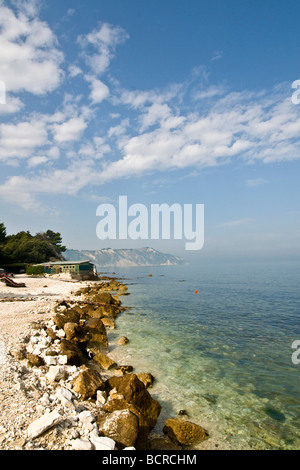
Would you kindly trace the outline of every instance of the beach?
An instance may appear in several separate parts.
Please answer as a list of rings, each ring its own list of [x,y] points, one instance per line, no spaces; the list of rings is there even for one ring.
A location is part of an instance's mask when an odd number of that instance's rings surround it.
[[[142,449],[179,450],[190,446],[180,444],[178,435],[187,433],[180,427],[189,426],[189,444],[207,438],[205,430],[182,417],[168,420],[163,432],[153,432],[161,409],[160,403],[151,396],[151,387],[155,379],[149,370],[136,374],[131,365],[117,362],[123,355],[121,351],[129,340],[125,337],[116,338],[118,315],[126,309],[121,300],[129,294],[125,285],[114,279],[106,279],[100,282],[74,281],[68,277],[56,276],[34,277],[20,275],[15,277],[15,282],[25,283],[26,287],[12,288],[0,282],[0,392],[1,406],[0,429],[0,449],[5,450],[105,450]],[[115,339],[111,345],[108,341],[109,333],[113,330]]]

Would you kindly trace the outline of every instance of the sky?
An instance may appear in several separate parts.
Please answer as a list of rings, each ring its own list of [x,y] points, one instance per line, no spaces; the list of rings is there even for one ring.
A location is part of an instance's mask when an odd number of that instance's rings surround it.
[[[28,229],[32,234],[49,229],[61,232],[65,246],[72,249],[135,248],[147,246],[192,259],[228,257],[243,258],[284,258],[295,259],[300,257],[300,200],[299,196],[300,154],[300,105],[294,82],[300,79],[300,39],[299,26],[300,4],[299,0],[209,0],[94,0],[80,1],[0,0],[0,220],[5,224],[8,234]],[[152,204],[205,205],[205,243],[201,251],[190,252],[185,251],[185,240],[100,240],[95,232],[100,218],[96,216],[98,205],[112,204],[118,212],[119,196],[127,196],[129,205],[142,204],[150,209]]]

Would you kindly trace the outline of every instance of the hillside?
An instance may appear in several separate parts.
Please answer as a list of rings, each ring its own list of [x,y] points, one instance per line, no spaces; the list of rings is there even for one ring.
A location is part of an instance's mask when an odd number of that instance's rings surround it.
[[[109,267],[113,266],[118,267],[143,266],[168,266],[184,264],[186,263],[184,259],[168,254],[162,253],[152,248],[146,247],[148,248],[134,249],[104,249],[95,251],[85,250],[73,250],[67,249],[64,255],[65,259],[69,261],[82,260],[90,259],[96,266],[103,267]]]

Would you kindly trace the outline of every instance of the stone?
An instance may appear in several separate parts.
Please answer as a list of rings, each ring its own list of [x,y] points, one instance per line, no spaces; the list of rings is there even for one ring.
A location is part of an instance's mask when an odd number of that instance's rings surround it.
[[[133,366],[127,365],[121,365],[123,366],[118,366],[116,370],[115,375],[120,376],[122,376],[129,373],[133,372]]]
[[[107,329],[114,329],[116,328],[116,324],[115,323],[112,319],[107,317],[103,317],[101,320],[104,325]]]
[[[98,334],[102,335],[106,335],[106,330],[104,325],[101,319],[99,318],[91,318],[87,320],[86,321],[84,327],[86,329],[92,333],[93,334],[97,333]]]
[[[97,422],[100,435],[113,439],[117,444],[121,448],[135,445],[138,436],[139,424],[137,416],[128,410],[120,410],[98,417]]]
[[[66,339],[68,340],[71,340],[75,338],[77,333],[78,325],[77,323],[72,322],[69,322],[65,323],[63,328],[66,335]]]
[[[57,338],[55,331],[53,331],[53,328],[49,328],[51,327],[47,328],[46,332],[49,337],[52,340],[50,341],[55,341]]]
[[[72,310],[68,310],[62,313],[57,313],[53,318],[53,320],[56,326],[59,330],[64,328],[64,325],[69,322],[74,323],[79,323],[80,319],[80,316],[76,311]]]
[[[67,376],[67,373],[64,367],[62,366],[57,365],[55,366],[50,366],[49,369],[48,373],[46,375],[47,379],[51,382],[59,381],[61,380],[65,380]]]
[[[59,388],[58,388],[55,394],[56,398],[60,401],[69,400],[67,401],[72,401],[72,400],[74,397],[73,393],[69,390],[63,387]]]
[[[34,367],[39,367],[44,365],[45,363],[42,357],[39,356],[31,353],[27,353],[26,356],[27,359],[30,365]]]
[[[78,418],[81,423],[85,424],[89,423],[93,423],[96,419],[96,417],[88,410],[86,410],[79,413]]]
[[[138,373],[136,374],[139,380],[144,384],[146,389],[152,387],[154,380],[154,378],[151,373]]]
[[[156,423],[161,410],[161,406],[158,401],[152,398],[148,391],[146,389],[144,383],[139,380],[136,374],[128,374],[121,377],[111,377],[107,382],[110,390],[116,388],[118,394],[123,395],[127,403],[135,405],[143,415],[149,428],[152,429]]]
[[[79,366],[85,363],[86,361],[84,356],[80,348],[74,343],[66,339],[62,339],[60,346],[61,352],[61,354],[67,356],[68,364],[73,365]]]
[[[51,366],[57,365],[57,357],[53,356],[45,356],[45,361],[46,365]]]
[[[96,353],[99,352],[107,352],[108,346],[108,339],[106,335],[105,335],[94,333],[90,338],[88,342],[87,343],[87,347]]]
[[[97,402],[97,404],[103,405],[105,404],[107,399],[107,395],[106,391],[97,390],[96,398]]]
[[[87,439],[74,439],[76,440],[72,440],[71,443],[72,450],[83,451],[89,451],[93,450],[93,444]]]
[[[110,370],[113,368],[117,367],[117,365],[114,361],[104,354],[100,352],[97,352],[93,358],[93,359],[102,369],[106,370]]]
[[[65,355],[59,355],[58,358],[58,364],[63,365],[67,365],[68,361],[68,357]]]
[[[120,338],[118,342],[118,345],[125,345],[129,343],[129,339],[126,337],[124,336]]]
[[[80,394],[82,400],[86,400],[90,398],[94,398],[97,394],[97,390],[105,390],[105,386],[101,378],[100,374],[96,371],[90,368],[86,368],[81,371],[77,377],[72,381],[73,389],[76,393]]]
[[[163,431],[171,440],[177,444],[184,446],[189,446],[194,445],[201,442],[206,439],[207,439],[208,435],[206,431],[200,426],[194,423],[178,418],[168,419],[165,424]]]
[[[97,436],[93,436],[89,438],[94,447],[94,450],[103,450],[110,451],[115,450],[115,442],[113,439],[106,437]]]
[[[28,426],[27,432],[28,438],[33,439],[37,438],[39,436],[54,426],[61,420],[62,416],[55,410],[51,412],[44,415],[40,418],[33,422]]]

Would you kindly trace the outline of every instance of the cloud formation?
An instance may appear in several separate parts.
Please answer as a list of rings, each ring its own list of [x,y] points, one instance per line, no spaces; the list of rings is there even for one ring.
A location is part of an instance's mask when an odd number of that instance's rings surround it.
[[[121,27],[105,23],[77,38],[78,54],[73,63],[64,62],[64,56],[57,38],[48,24],[40,19],[36,2],[17,3],[14,9],[0,4],[0,77],[4,77],[9,92],[7,104],[0,106],[0,115],[6,119],[0,126],[0,164],[7,166],[14,165],[13,173],[0,183],[0,197],[11,203],[16,203],[29,210],[41,209],[37,202],[39,194],[61,194],[76,195],[86,188],[119,179],[137,177],[152,173],[189,169],[197,171],[237,161],[247,164],[256,162],[269,163],[300,159],[299,143],[300,121],[299,108],[291,103],[289,84],[283,84],[271,90],[233,92],[223,85],[210,83],[207,69],[195,72],[183,83],[169,84],[165,89],[128,90],[109,74],[111,62],[116,56],[118,47],[130,38]],[[32,109],[22,102],[22,93],[26,92],[36,97],[53,95],[54,90],[59,92],[62,99],[53,103],[46,114],[44,107]],[[247,181],[253,187],[265,183],[260,179]],[[72,92],[75,87],[80,93]],[[15,193],[20,195],[16,202]]]

